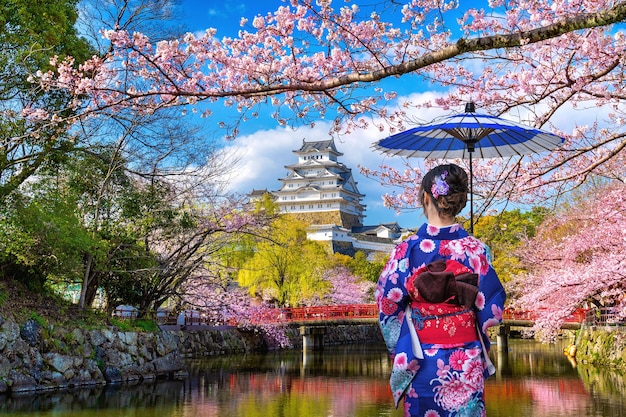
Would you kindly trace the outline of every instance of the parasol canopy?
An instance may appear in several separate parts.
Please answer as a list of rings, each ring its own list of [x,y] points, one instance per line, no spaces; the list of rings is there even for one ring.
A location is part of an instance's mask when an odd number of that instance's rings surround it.
[[[473,234],[473,174],[472,159],[475,157],[487,159],[540,153],[553,150],[564,142],[563,138],[555,134],[487,114],[476,113],[474,103],[467,103],[464,113],[457,114],[395,134],[374,143],[373,148],[386,154],[429,159],[469,159],[470,175],[470,229]]]

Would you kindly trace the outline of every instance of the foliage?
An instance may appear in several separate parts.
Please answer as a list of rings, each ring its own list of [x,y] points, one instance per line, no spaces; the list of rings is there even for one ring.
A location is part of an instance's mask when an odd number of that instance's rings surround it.
[[[374,260],[368,260],[365,252],[358,250],[353,257],[346,255],[335,253],[334,256],[335,262],[350,269],[351,272],[361,278],[376,283],[386,262],[386,254],[377,255]]]
[[[156,322],[152,320],[144,319],[126,319],[110,318],[110,321],[113,326],[117,327],[120,331],[125,332],[137,331],[140,332],[158,332],[159,328]]]
[[[68,92],[34,88],[27,78],[32,74],[48,71],[51,67],[50,61],[53,56],[63,57],[70,56],[76,64],[92,56],[93,52],[85,40],[78,35],[74,26],[77,17],[76,0],[44,0],[35,2],[26,0],[10,0],[0,3],[0,42],[2,46],[0,53],[0,128],[0,200],[14,191],[41,167],[56,160],[73,147],[71,135],[66,132],[68,120],[75,114],[68,109],[73,98]],[[47,113],[52,115],[59,124],[55,125],[29,120],[24,112],[33,106],[44,108]]]
[[[303,304],[306,300],[311,298],[327,285],[322,279],[322,275],[329,263],[329,258],[323,246],[318,242],[307,239],[306,224],[289,216],[280,216],[272,222],[267,235],[258,241],[254,254],[244,265],[238,274],[238,281],[240,285],[248,287],[253,295],[257,295],[274,302],[279,306],[295,306]]]
[[[111,318],[110,320],[111,324],[119,329],[119,331],[123,332],[127,332],[132,331],[133,327],[132,321],[128,320],[121,319],[115,318]]]
[[[36,193],[29,199],[15,194],[9,199],[5,200],[6,204],[2,209],[0,225],[0,257],[1,275],[10,276],[23,282],[33,291],[42,291],[48,279],[62,279],[70,282],[80,280],[84,253],[89,250],[98,251],[98,241],[93,239],[76,214],[75,201],[72,197],[55,191],[49,194]]]
[[[30,320],[31,319],[37,323],[40,326],[44,328],[46,328],[48,327],[48,323],[46,319],[45,318],[40,316],[37,312],[31,312],[30,316]]]
[[[537,232],[535,238],[524,240],[518,255],[529,272],[516,278],[508,291],[514,300],[513,307],[536,312],[541,316],[536,323],[535,328],[545,340],[553,338],[563,320],[578,307],[609,306],[618,316],[626,317],[626,300],[624,296],[626,289],[626,264],[626,185],[616,182],[597,189],[585,199],[546,219]]]
[[[538,227],[548,213],[547,209],[540,207],[536,207],[529,211],[507,210],[493,216],[482,216],[474,226],[474,235],[486,243],[490,247],[493,258],[493,265],[501,281],[508,282],[514,276],[527,271],[516,254],[517,248],[524,242],[534,237]]]

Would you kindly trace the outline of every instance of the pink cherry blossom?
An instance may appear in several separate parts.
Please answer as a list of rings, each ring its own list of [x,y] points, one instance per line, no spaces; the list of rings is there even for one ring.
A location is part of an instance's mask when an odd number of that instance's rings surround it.
[[[64,89],[74,96],[75,121],[124,108],[147,113],[170,106],[197,107],[204,102],[201,113],[212,115],[214,105],[221,104],[241,114],[241,121],[255,116],[266,104],[278,124],[312,123],[324,118],[333,120],[330,134],[348,133],[373,124],[387,134],[407,128],[415,112],[432,108],[457,109],[470,98],[488,113],[521,119],[531,125],[551,130],[567,139],[561,152],[532,156],[511,164],[498,160],[475,160],[475,193],[485,205],[478,212],[503,199],[524,202],[540,200],[548,196],[558,182],[574,188],[590,173],[613,177],[624,164],[621,129],[626,119],[620,104],[626,36],[608,26],[621,21],[625,3],[606,0],[555,1],[551,0],[491,2],[478,9],[471,3],[460,10],[459,2],[412,1],[400,8],[383,8],[376,4],[317,2],[310,0],[294,0],[265,15],[245,16],[236,22],[245,25],[235,38],[220,38],[213,27],[200,34],[186,34],[179,39],[156,42],[139,33],[130,33],[123,30],[105,30],[101,35],[111,43],[110,52],[78,65],[71,57],[50,59],[54,71],[32,75],[31,79],[42,90]],[[365,173],[402,190],[383,197],[386,204],[393,207],[418,207],[417,189],[423,170],[409,165],[403,172],[382,165],[379,170],[363,167]],[[445,94],[418,102],[397,99],[397,93],[372,83],[407,74],[436,83]],[[575,108],[607,108],[603,126],[585,121],[561,128],[554,120],[565,106]],[[226,136],[234,139],[239,129],[222,120]],[[27,110],[25,117],[44,118],[45,111]],[[370,122],[365,115],[376,115]]]

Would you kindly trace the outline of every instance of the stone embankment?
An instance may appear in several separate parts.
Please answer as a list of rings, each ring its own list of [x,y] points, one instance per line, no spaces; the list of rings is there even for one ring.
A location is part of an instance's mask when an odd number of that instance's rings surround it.
[[[157,332],[124,332],[113,329],[72,329],[50,326],[44,328],[31,319],[22,325],[0,316],[0,394],[13,394],[146,381],[169,378],[184,378],[186,374],[183,358],[187,357],[267,350],[271,348],[259,330],[239,330],[234,328],[174,329]],[[324,345],[378,341],[382,339],[377,325],[347,325],[327,328],[324,338]],[[290,328],[287,332],[294,348],[302,347],[302,342],[298,328]]]
[[[575,357],[577,361],[590,364],[626,370],[626,327],[622,326],[609,326],[605,327],[586,327],[581,330],[576,347]]]
[[[233,353],[271,350],[277,348],[268,344],[267,340],[259,330],[245,330],[227,327],[221,328],[212,328],[197,326],[194,330],[191,326],[184,330],[164,330],[163,333],[171,333],[178,341],[179,353],[185,357],[192,357]],[[377,324],[360,324],[358,325],[347,325],[325,326],[325,333],[323,339],[323,344],[328,346],[363,342],[384,344],[380,330]],[[289,327],[285,332],[292,348],[302,348],[303,340],[298,327]]]
[[[85,387],[126,382],[178,377],[183,370],[183,363],[178,351],[178,339],[172,333],[153,333],[121,332],[110,329],[92,330],[42,327],[33,320],[29,320],[21,326],[11,320],[0,318],[0,393],[14,393],[53,390],[77,387]]]

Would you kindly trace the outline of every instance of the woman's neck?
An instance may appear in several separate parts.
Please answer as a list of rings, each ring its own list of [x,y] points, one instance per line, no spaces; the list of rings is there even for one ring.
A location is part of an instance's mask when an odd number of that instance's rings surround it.
[[[453,219],[455,218],[449,219],[441,218],[434,216],[432,218],[428,218],[428,223],[429,225],[441,228],[450,226],[456,223],[457,222]]]

